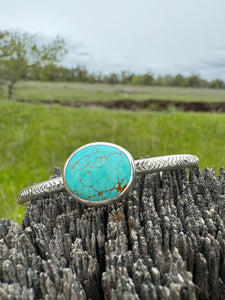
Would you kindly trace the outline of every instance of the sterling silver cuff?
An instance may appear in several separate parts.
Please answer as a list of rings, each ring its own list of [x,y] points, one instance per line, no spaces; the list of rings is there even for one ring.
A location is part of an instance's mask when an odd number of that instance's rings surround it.
[[[48,195],[52,193],[65,190],[74,198],[78,201],[86,205],[92,206],[109,204],[125,196],[132,188],[134,184],[136,174],[143,174],[189,167],[193,167],[199,164],[199,160],[197,156],[188,154],[181,154],[164,156],[134,160],[129,152],[123,148],[114,144],[102,142],[88,144],[81,147],[74,151],[66,161],[64,168],[63,176],[55,178],[39,183],[35,184],[20,191],[17,197],[17,202],[22,205],[28,205],[31,200]]]

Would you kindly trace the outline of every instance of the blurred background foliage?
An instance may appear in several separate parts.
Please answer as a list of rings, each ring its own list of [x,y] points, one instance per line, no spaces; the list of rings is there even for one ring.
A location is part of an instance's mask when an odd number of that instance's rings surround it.
[[[75,68],[66,68],[52,64],[44,67],[40,67],[32,70],[25,79],[29,80],[52,81],[82,82],[93,83],[125,84],[132,85],[151,86],[192,87],[214,88],[225,89],[225,83],[220,79],[215,79],[211,81],[208,81],[200,78],[199,74],[194,74],[186,77],[180,74],[174,75],[161,75],[156,77],[151,73],[141,74],[141,75],[128,72],[124,71],[120,73],[111,73],[107,75],[101,74],[90,73],[86,68],[82,66],[78,66]]]
[[[179,153],[189,153],[199,155],[201,168],[215,166],[218,172],[220,167],[225,164],[224,152],[225,146],[224,134],[225,130],[225,115],[212,113],[185,113],[171,108],[160,112],[154,111],[153,107],[140,111],[130,112],[126,111],[101,109],[95,107],[87,108],[76,108],[62,106],[63,102],[70,101],[80,102],[91,101],[109,101],[121,99],[138,100],[147,99],[220,102],[225,102],[225,83],[219,79],[208,81],[200,78],[197,73],[186,77],[181,74],[173,75],[155,76],[150,72],[143,74],[136,74],[124,71],[120,73],[102,74],[91,73],[84,66],[79,66],[68,68],[61,66],[60,62],[67,52],[66,44],[63,38],[57,37],[47,44],[38,44],[32,34],[7,31],[0,31],[0,192],[0,217],[9,218],[21,222],[25,209],[16,204],[16,195],[23,188],[34,183],[47,179],[54,171],[55,166],[63,167],[64,163],[69,155],[78,147],[89,142],[104,141],[115,143],[120,145],[127,149],[136,159],[146,155],[155,156]],[[49,100],[45,105],[36,105],[39,100]],[[17,99],[26,99],[31,103],[18,103]],[[58,105],[54,105],[53,101],[58,100]]]
[[[143,74],[137,74],[124,71],[120,73],[103,74],[101,73],[97,74],[90,72],[83,66],[79,66],[68,68],[58,65],[68,51],[64,39],[58,36],[52,41],[47,44],[40,44],[35,41],[35,36],[26,32],[24,33],[5,31],[0,31],[0,80],[5,80],[9,81],[8,88],[8,97],[10,100],[13,96],[13,91],[15,83],[20,80],[45,81],[62,82],[60,81],[69,82],[102,83],[148,86],[204,88],[225,89],[225,84],[221,79],[216,79],[209,81],[200,78],[199,74],[194,74],[186,77],[181,74],[173,75],[155,76],[150,72]]]

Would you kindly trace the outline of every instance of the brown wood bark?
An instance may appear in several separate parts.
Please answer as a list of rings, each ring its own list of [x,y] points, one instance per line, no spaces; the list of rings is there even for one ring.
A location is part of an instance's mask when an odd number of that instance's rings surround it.
[[[120,202],[107,207],[93,208],[83,207],[68,196],[66,192],[52,195],[47,198],[34,200],[26,211],[22,226],[12,221],[0,219],[0,299],[137,299],[225,299],[225,173],[222,167],[218,177],[214,170],[205,169],[203,173],[197,167],[190,171],[189,180],[184,169],[158,174],[139,176],[134,191]]]

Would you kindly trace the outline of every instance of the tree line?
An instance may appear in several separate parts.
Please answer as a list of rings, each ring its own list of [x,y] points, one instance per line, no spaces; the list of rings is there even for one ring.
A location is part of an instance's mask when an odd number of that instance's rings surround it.
[[[106,74],[89,72],[87,68],[83,66],[78,66],[74,68],[67,68],[53,64],[50,64],[43,67],[36,68],[30,71],[24,79],[31,80],[60,82],[59,81],[75,82],[98,83],[121,84],[135,85],[146,86],[166,86],[177,87],[208,88],[212,88],[225,89],[225,82],[219,79],[208,81],[204,79],[200,78],[199,74],[194,74],[185,77],[181,74],[171,75],[160,75],[156,77],[151,72],[139,75],[129,72],[123,71],[120,73],[111,73],[107,75]]]
[[[97,83],[122,84],[146,86],[162,86],[185,87],[193,87],[191,88],[202,87],[225,89],[225,82],[219,79],[208,81],[201,78],[197,73],[186,77],[180,74],[174,76],[170,75],[159,76],[155,77],[152,73],[149,72],[141,75],[124,71],[120,73],[115,73],[107,74],[89,72],[84,66],[80,66],[68,68],[64,67],[59,64],[68,52],[64,39],[57,36],[54,40],[46,44],[37,43],[34,34],[6,31],[0,31],[0,81],[5,79],[8,83],[8,97],[10,100],[13,96],[14,85],[19,80],[59,81]]]

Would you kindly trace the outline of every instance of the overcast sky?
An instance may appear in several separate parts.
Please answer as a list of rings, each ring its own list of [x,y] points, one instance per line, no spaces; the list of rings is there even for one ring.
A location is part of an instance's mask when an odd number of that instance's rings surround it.
[[[103,0],[40,0],[36,1],[28,0],[1,0],[0,9],[0,23],[1,29],[10,29],[37,33],[45,40],[51,39],[58,34],[65,39],[69,48],[69,53],[63,63],[68,66],[85,65],[89,70],[106,73],[111,72],[118,72],[125,70],[141,73],[150,71],[156,74],[174,74],[179,72],[185,75],[196,73],[207,79],[220,78],[225,80],[225,0],[115,0],[111,1]]]

